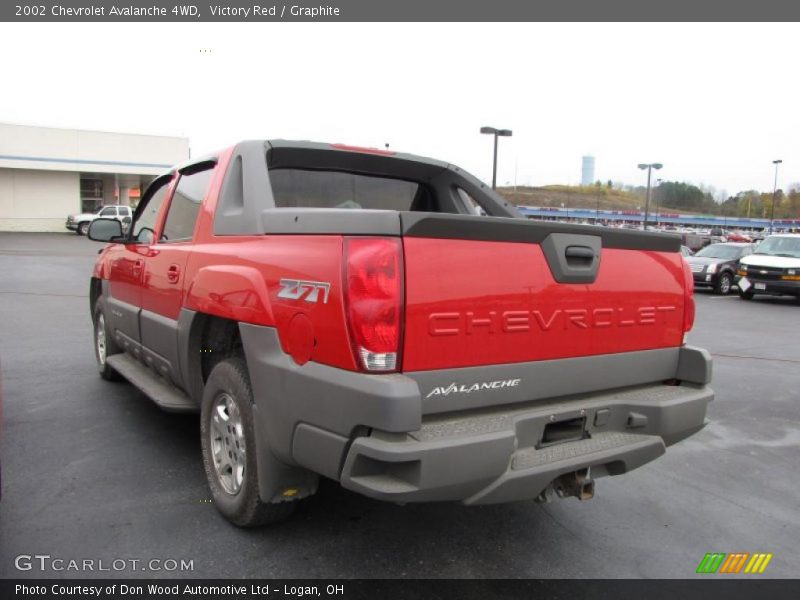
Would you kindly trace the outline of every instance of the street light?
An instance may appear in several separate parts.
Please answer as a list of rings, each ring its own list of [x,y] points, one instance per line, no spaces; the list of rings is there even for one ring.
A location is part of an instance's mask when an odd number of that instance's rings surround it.
[[[660,163],[652,163],[648,164],[642,163],[638,164],[638,168],[643,170],[646,169],[648,173],[647,182],[646,205],[643,226],[642,228],[646,230],[649,212],[649,208],[651,184],[651,173],[652,169],[660,170],[664,165]]]
[[[773,160],[772,162],[775,166],[774,186],[773,189],[771,210],[770,219],[770,226],[769,231],[770,235],[773,231],[774,223],[774,216],[776,196],[777,187],[778,167],[783,161],[779,159],[777,160]]]
[[[494,151],[493,166],[492,189],[496,189],[497,154],[498,144],[498,136],[507,137],[512,136],[512,131],[508,129],[498,129],[491,127],[485,126],[480,129],[480,134],[490,134],[494,136]]]
[[[660,198],[661,193],[657,193],[655,197],[656,205],[656,217],[655,219],[657,228],[659,226],[659,222],[660,210],[659,206]],[[659,190],[663,180],[659,177],[656,181],[657,185],[657,191]]]

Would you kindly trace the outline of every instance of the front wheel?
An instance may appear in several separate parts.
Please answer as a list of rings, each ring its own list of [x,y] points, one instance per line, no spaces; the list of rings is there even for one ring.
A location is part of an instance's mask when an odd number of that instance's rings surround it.
[[[715,286],[715,293],[722,295],[726,295],[730,293],[732,288],[733,282],[732,275],[726,272],[719,275],[717,282]]]
[[[294,509],[294,502],[264,503],[259,497],[254,418],[252,409],[253,395],[246,365],[242,359],[232,358],[218,363],[211,372],[205,385],[201,413],[201,440],[204,468],[216,507],[229,521],[241,527],[252,527],[281,521],[288,517]]]
[[[95,353],[98,370],[102,378],[111,381],[117,381],[123,378],[107,363],[107,357],[122,351],[117,345],[107,326],[102,308],[99,303],[95,308],[94,317],[94,339]]]
[[[90,223],[88,222],[81,222],[78,226],[76,232],[78,235],[83,236],[87,235],[89,229]]]

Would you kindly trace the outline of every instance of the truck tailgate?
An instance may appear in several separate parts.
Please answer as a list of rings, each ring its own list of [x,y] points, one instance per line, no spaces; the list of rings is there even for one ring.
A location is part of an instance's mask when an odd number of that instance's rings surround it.
[[[677,236],[569,225],[530,222],[517,219],[496,219],[442,215],[426,216],[403,214],[405,278],[405,335],[403,349],[403,371],[416,371],[511,363],[618,353],[680,346],[683,341],[685,290],[683,265]]]

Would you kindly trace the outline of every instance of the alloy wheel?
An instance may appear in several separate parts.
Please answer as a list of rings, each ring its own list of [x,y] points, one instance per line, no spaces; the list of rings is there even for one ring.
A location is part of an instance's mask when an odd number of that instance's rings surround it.
[[[210,446],[215,470],[219,483],[228,494],[234,495],[238,493],[241,488],[244,479],[245,461],[245,439],[241,416],[238,406],[233,398],[227,393],[221,393],[214,400],[211,412],[209,432],[210,438]]]

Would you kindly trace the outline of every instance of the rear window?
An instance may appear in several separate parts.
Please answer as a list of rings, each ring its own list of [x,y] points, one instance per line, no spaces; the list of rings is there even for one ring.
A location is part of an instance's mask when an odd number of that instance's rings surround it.
[[[343,172],[294,169],[272,169],[269,174],[276,207],[283,208],[328,208],[351,209],[375,209],[405,211],[416,210],[429,210],[429,200],[427,191],[416,182]]]

